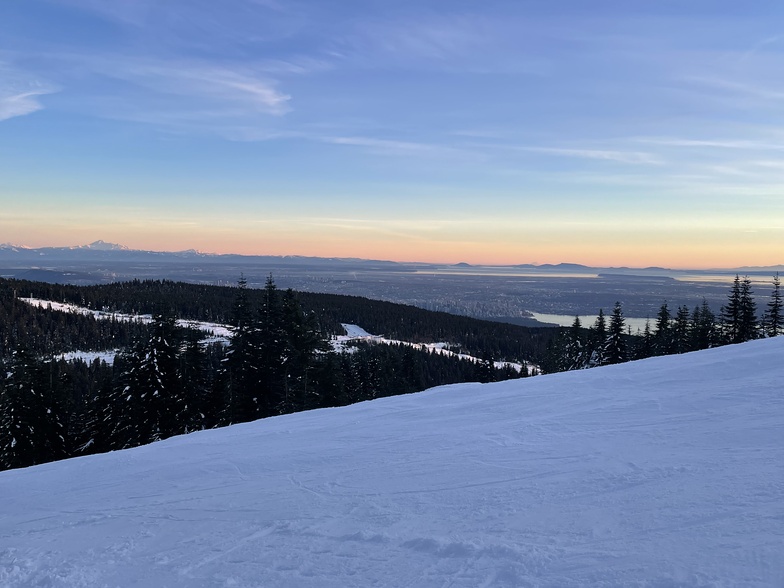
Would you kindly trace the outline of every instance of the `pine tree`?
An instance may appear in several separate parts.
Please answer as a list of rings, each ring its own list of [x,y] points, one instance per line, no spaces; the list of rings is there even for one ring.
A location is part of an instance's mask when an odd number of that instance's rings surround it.
[[[674,352],[674,338],[672,330],[671,317],[666,300],[662,305],[657,316],[656,327],[654,335],[654,351],[655,355],[666,355]]]
[[[711,348],[718,344],[719,338],[715,316],[708,305],[707,300],[703,299],[702,305],[695,308],[692,314],[690,333],[690,348],[693,350],[699,350]]]
[[[636,349],[634,351],[634,355],[635,359],[645,359],[653,356],[654,352],[654,344],[653,335],[651,330],[650,321],[646,320],[645,326],[641,337],[638,338]]]
[[[740,299],[740,321],[738,329],[738,336],[739,342],[745,342],[757,338],[758,334],[758,322],[756,314],[756,304],[752,296],[751,281],[747,275],[741,282]]]
[[[611,316],[609,329],[604,347],[604,364],[615,364],[622,363],[628,360],[626,342],[624,333],[625,329],[625,323],[620,302],[616,302]]]
[[[741,342],[740,334],[741,312],[741,288],[740,277],[736,274],[730,293],[727,304],[721,308],[721,314],[722,334],[726,343],[736,343]]]
[[[672,328],[672,337],[674,345],[673,353],[684,353],[690,350],[691,339],[690,332],[691,328],[690,319],[690,313],[688,308],[684,305],[679,307]]]
[[[183,404],[180,419],[182,431],[186,433],[205,428],[209,414],[213,413],[214,408],[210,406],[211,388],[207,373],[207,356],[201,341],[201,335],[194,327],[187,332],[185,345],[180,358],[180,370],[181,386],[183,394]]]
[[[606,321],[603,309],[600,309],[596,320],[591,330],[591,349],[587,367],[594,367],[604,365],[605,361],[605,344],[607,337]]]
[[[23,347],[19,347],[14,353],[8,372],[0,392],[0,469],[24,467],[43,463],[64,457],[66,448],[65,431],[58,408],[53,400],[52,388],[44,371],[44,366]]]
[[[566,334],[566,342],[563,351],[563,361],[562,365],[564,371],[568,370],[583,369],[587,366],[587,359],[585,356],[585,336],[579,316],[575,316],[575,319]]]
[[[770,337],[774,337],[784,333],[784,314],[782,311],[782,296],[780,290],[780,280],[779,275],[777,272],[773,279],[773,290],[770,297],[765,314],[766,335]]]
[[[179,337],[175,320],[172,315],[160,313],[155,316],[149,339],[140,343],[129,359],[127,371],[122,378],[124,385],[121,395],[119,427],[121,447],[131,447],[156,441],[184,432],[180,420],[184,405],[183,393],[179,376]]]
[[[311,408],[318,406],[319,402],[315,395],[311,374],[317,355],[328,351],[329,345],[319,330],[314,313],[306,314],[293,291],[289,289],[284,294],[282,300],[282,317],[286,338],[286,345],[284,366],[284,413]]]
[[[242,276],[238,282],[232,317],[232,335],[223,365],[221,380],[225,383],[227,395],[227,414],[223,420],[227,424],[237,423],[252,420],[260,416],[258,408],[260,369],[259,332],[257,322],[253,318],[248,299],[247,283]]]
[[[263,290],[258,322],[259,370],[258,393],[254,400],[254,418],[259,418],[285,413],[287,398],[286,377],[292,359],[286,329],[284,312],[280,293],[270,274]]]

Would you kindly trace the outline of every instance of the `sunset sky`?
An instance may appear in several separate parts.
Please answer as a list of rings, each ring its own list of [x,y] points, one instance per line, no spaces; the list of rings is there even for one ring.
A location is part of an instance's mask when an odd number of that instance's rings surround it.
[[[398,260],[503,264],[575,262],[593,265],[723,267],[784,264],[784,2],[703,0],[610,1],[312,0],[7,0],[0,2],[0,241],[30,246],[77,245],[101,239],[140,249],[356,257]]]

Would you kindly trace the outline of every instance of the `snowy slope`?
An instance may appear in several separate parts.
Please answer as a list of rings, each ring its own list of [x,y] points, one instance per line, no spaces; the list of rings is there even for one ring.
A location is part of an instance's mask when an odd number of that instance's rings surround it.
[[[171,439],[141,448],[0,473],[0,586],[93,587],[443,587],[514,586],[569,587],[784,586],[784,337],[708,351],[590,370],[485,385],[463,384],[341,408],[297,414]]]

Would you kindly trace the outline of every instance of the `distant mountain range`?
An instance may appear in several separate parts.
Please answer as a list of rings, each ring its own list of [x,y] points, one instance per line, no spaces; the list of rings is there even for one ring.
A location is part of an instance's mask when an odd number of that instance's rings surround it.
[[[424,262],[400,262],[354,258],[332,258],[326,257],[222,254],[206,253],[191,249],[180,251],[153,251],[132,249],[119,244],[98,240],[85,245],[62,247],[48,247],[34,248],[6,243],[0,245],[0,264],[7,267],[53,267],[61,263],[122,262],[150,262],[155,263],[182,262],[188,260],[209,263],[257,264],[298,267],[305,266],[321,267],[338,265],[342,269],[354,265],[365,270],[370,268],[402,271],[411,270],[446,271],[453,270],[481,272],[490,268],[508,271],[532,271],[537,272],[584,273],[589,272],[606,275],[669,276],[687,273],[756,274],[769,274],[773,272],[784,272],[784,265],[684,270],[676,270],[660,267],[633,268],[627,267],[596,267],[573,263],[543,264],[520,264],[501,266],[480,265],[467,263],[443,264]]]

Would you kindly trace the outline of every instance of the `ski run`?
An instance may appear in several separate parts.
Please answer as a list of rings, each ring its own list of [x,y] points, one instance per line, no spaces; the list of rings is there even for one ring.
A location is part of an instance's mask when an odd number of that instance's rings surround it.
[[[704,351],[587,370],[488,384],[461,384],[343,407],[287,415],[173,438],[138,448],[0,472],[0,586],[64,588],[125,587],[163,588],[234,587],[366,588],[371,587],[784,587],[784,336]]]

